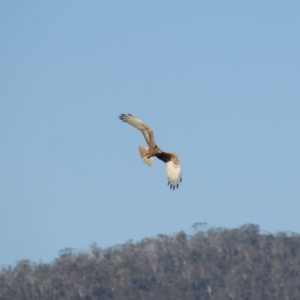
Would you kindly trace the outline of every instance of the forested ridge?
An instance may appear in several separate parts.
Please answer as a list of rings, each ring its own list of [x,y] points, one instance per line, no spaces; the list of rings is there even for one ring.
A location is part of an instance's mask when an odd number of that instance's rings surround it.
[[[258,226],[249,224],[236,229],[225,229],[221,228],[204,230],[201,226],[195,227],[195,232],[189,236],[183,232],[170,236],[162,235],[135,243],[130,242],[103,250],[95,244],[85,253],[79,253],[66,249],[61,251],[58,257],[51,264],[37,263],[24,260],[19,262],[14,266],[2,268],[0,272],[0,300],[8,300],[74,299],[95,300],[118,299],[135,300],[139,299],[148,300],[180,299],[249,300],[300,300],[300,238],[299,234],[281,233],[274,234],[266,233],[261,233]]]

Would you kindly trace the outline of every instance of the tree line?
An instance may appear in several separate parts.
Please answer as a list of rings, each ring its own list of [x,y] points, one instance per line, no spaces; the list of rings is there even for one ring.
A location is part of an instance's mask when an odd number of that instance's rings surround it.
[[[31,262],[27,260],[19,261],[15,266],[5,267],[0,270],[0,300],[60,300],[64,299],[81,300],[107,300],[111,299],[120,300],[156,300],[175,299],[244,300],[300,300],[300,234],[282,233],[273,234],[267,233],[261,233],[258,226],[250,224],[234,229],[214,228],[205,230],[200,226],[195,226],[195,232],[189,235],[183,232],[172,235],[160,235],[134,243],[130,242],[103,250],[94,243],[88,252],[78,253],[70,249],[64,249],[54,261],[48,264]]]

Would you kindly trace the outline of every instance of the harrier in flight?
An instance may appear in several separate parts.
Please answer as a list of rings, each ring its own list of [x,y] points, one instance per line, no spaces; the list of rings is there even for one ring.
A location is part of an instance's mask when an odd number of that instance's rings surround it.
[[[182,182],[182,175],[181,170],[177,156],[173,153],[163,152],[155,143],[154,136],[151,128],[142,121],[138,119],[134,116],[130,114],[120,114],[119,119],[131,125],[137,129],[141,131],[149,147],[147,148],[139,147],[139,151],[140,155],[143,160],[148,166],[152,166],[153,157],[156,156],[160,160],[165,161],[168,183],[170,189],[174,189],[179,187],[179,183]]]

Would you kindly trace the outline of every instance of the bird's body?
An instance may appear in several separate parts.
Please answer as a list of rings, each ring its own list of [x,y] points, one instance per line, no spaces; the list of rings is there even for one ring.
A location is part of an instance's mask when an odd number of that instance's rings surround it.
[[[139,147],[139,151],[140,155],[143,160],[148,166],[152,166],[153,157],[157,157],[161,161],[165,162],[168,181],[168,185],[170,185],[170,188],[174,190],[174,189],[179,187],[179,183],[182,182],[182,175],[181,170],[177,156],[173,153],[164,152],[156,145],[152,129],[142,121],[130,114],[122,114],[118,117],[123,121],[131,125],[137,129],[141,131],[149,147],[147,148]]]

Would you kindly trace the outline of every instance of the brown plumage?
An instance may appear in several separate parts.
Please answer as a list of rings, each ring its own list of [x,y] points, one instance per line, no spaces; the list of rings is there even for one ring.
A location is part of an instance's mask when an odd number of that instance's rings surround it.
[[[164,152],[156,145],[152,129],[142,121],[138,119],[134,116],[130,114],[120,114],[119,119],[131,125],[137,129],[141,131],[149,147],[147,148],[139,147],[139,151],[140,155],[143,160],[148,166],[152,165],[153,158],[155,156],[166,164],[166,168],[168,183],[171,189],[175,190],[174,189],[179,187],[179,183],[182,182],[182,175],[181,170],[177,156],[173,153]]]

